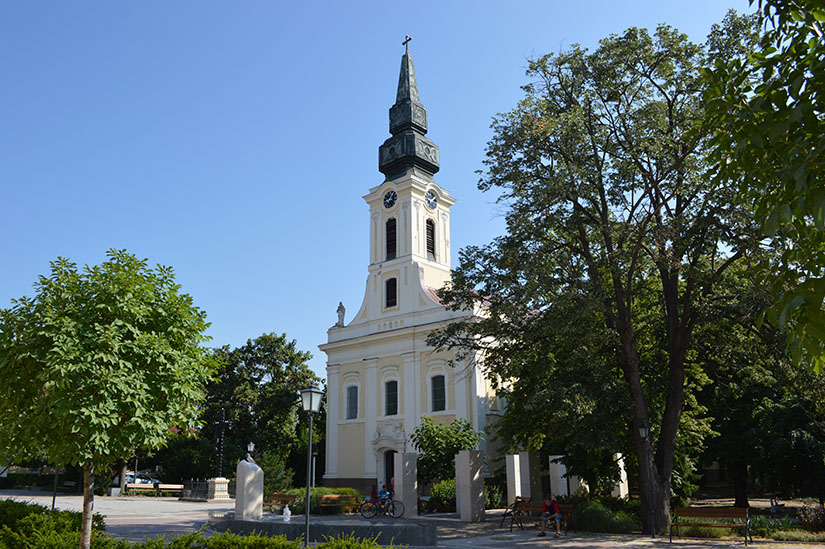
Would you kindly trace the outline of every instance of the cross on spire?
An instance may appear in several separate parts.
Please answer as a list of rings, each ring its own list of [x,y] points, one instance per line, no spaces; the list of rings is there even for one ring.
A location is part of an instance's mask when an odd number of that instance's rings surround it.
[[[402,45],[404,45],[406,49],[406,54],[409,54],[409,43],[412,39],[409,35],[405,35],[405,39],[402,43]]]

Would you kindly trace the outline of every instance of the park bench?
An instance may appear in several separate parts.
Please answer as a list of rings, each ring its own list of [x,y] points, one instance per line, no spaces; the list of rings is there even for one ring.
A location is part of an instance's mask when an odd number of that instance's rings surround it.
[[[515,523],[522,530],[524,522],[535,522],[540,524],[543,519],[543,503],[533,503],[521,501],[519,502],[514,502],[512,512],[510,516],[510,529],[511,533]],[[566,536],[568,531],[568,523],[573,508],[573,504],[566,504],[558,503],[559,509],[562,515],[561,525]]]
[[[78,493],[80,490],[77,482],[73,481],[64,481],[59,485],[59,490],[71,493]]]
[[[523,503],[530,503],[531,498],[523,498],[520,496],[516,496],[513,503],[506,507],[501,520],[499,528],[502,528],[507,518],[511,518],[515,509],[518,504]]]
[[[321,514],[324,508],[336,508],[340,507],[345,512],[357,512],[362,502],[357,494],[330,494],[328,495],[318,495],[317,502],[318,514]]]
[[[282,494],[276,493],[272,493],[263,503],[264,508],[270,507],[273,512],[275,507],[283,508],[285,505],[292,504],[294,507],[294,503],[297,499],[297,495]]]
[[[139,492],[151,492],[160,497],[164,493],[181,495],[185,486],[181,484],[168,484],[158,483],[154,484],[140,483],[129,483],[125,485],[127,493],[131,490],[133,494]]]
[[[176,494],[181,495],[185,486],[182,484],[157,484],[157,492],[160,494],[165,493]]]
[[[735,529],[744,528],[745,543],[747,547],[749,537],[753,541],[749,530],[750,518],[747,508],[723,507],[680,507],[675,510],[673,519],[670,524],[669,533],[671,543],[672,543],[673,529],[676,527],[678,537],[680,526],[696,527],[727,528]],[[680,518],[689,518],[712,519],[714,522],[697,522],[678,520]]]
[[[139,492],[156,492],[155,484],[137,483],[127,483],[125,486],[127,493],[131,490],[133,494]]]

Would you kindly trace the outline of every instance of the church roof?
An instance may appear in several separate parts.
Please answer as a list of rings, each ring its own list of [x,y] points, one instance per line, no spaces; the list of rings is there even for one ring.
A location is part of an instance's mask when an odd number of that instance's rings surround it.
[[[390,181],[413,171],[429,179],[439,170],[439,149],[427,136],[427,111],[420,101],[412,57],[407,51],[402,57],[395,105],[389,109],[389,128],[392,136],[379,147],[379,169]]]

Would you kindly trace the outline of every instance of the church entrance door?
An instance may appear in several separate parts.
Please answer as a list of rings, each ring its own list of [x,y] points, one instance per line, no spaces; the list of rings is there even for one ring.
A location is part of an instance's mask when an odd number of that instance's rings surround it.
[[[393,480],[394,482],[394,455],[397,453],[393,450],[389,450],[384,453],[384,465],[385,475],[384,484],[386,484],[388,490],[394,491]]]

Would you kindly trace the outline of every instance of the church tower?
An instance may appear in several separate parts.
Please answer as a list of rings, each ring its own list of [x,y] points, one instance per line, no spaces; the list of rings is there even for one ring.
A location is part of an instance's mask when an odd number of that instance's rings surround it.
[[[450,280],[450,207],[456,202],[434,179],[440,164],[439,149],[427,135],[427,111],[420,101],[412,57],[407,50],[402,59],[395,102],[389,110],[389,137],[379,148],[379,169],[385,179],[363,196],[369,208],[369,264],[364,298],[360,308],[350,322],[345,324],[345,310],[339,306],[339,320],[328,332],[328,342],[318,347],[327,354],[327,459],[324,485],[357,487],[365,492],[373,485],[389,484],[393,476],[393,453],[415,451],[408,439],[424,415],[440,424],[462,417],[479,430],[485,429],[489,416],[498,414],[493,392],[473,362],[456,361],[453,351],[436,351],[425,344],[428,333],[456,319],[473,315],[473,311],[447,311],[435,292]]]

